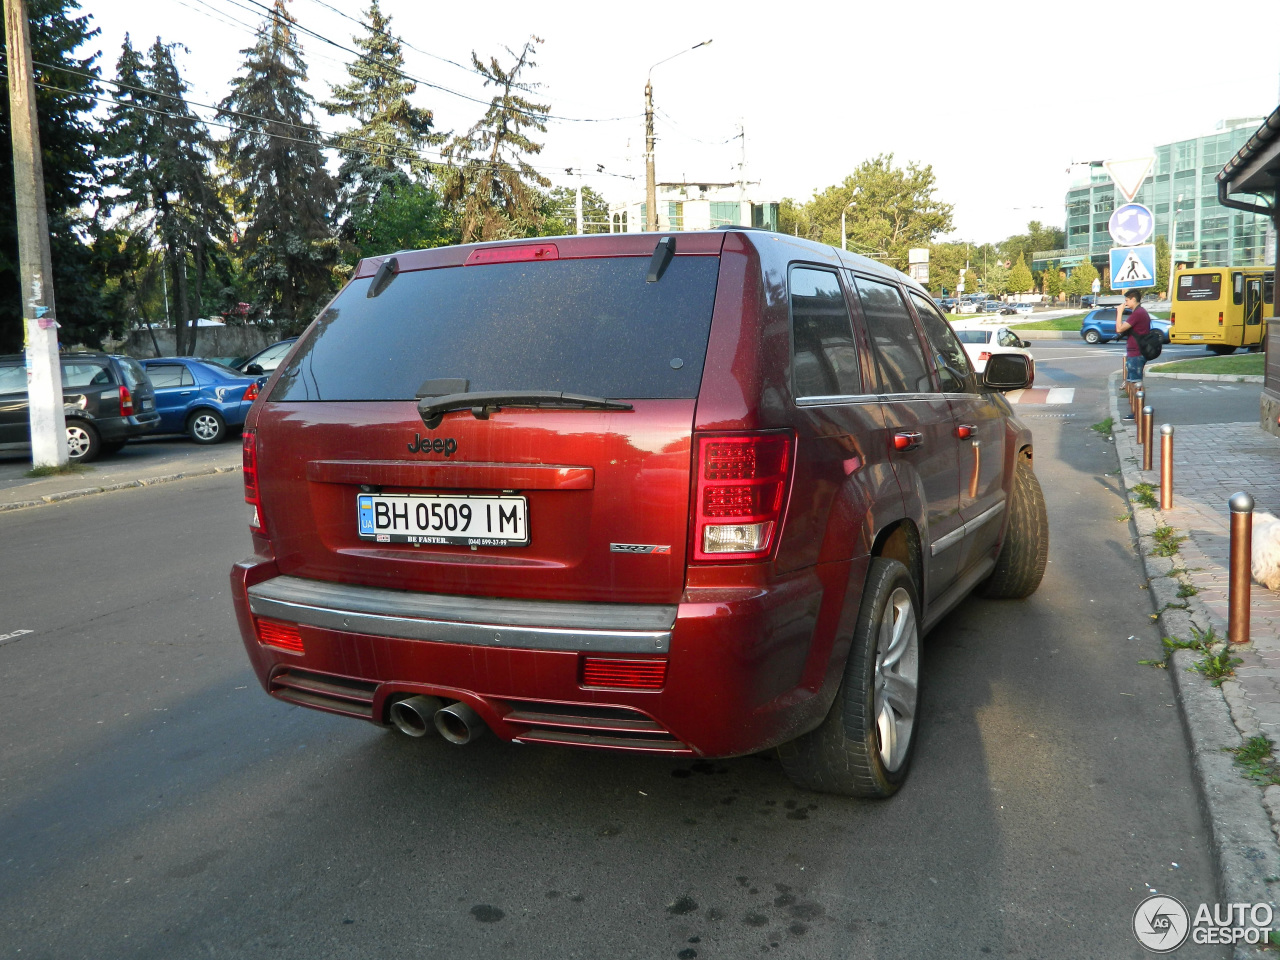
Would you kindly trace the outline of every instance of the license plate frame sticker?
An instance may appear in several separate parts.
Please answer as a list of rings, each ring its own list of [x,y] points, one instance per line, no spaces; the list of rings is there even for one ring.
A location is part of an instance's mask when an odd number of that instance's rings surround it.
[[[356,497],[357,532],[360,539],[384,543],[407,543],[433,545],[458,545],[478,547],[519,547],[529,545],[529,523],[527,497],[514,495],[492,496],[414,494],[373,494],[359,493]]]

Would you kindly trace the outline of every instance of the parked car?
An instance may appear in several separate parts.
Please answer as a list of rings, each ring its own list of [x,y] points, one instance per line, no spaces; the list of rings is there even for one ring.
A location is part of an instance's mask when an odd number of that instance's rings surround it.
[[[272,344],[237,365],[236,369],[245,374],[260,377],[264,374],[271,374],[289,353],[298,338],[291,337]]]
[[[1036,304],[1029,302],[1019,302],[1012,305],[1016,314],[1033,314]]]
[[[125,356],[85,352],[61,354],[60,361],[69,459],[73,462],[88,462],[121,449],[130,438],[144,435],[155,430],[159,423],[152,386],[139,362]],[[0,356],[0,443],[29,444],[31,439],[29,423],[30,414],[25,360],[22,355]]]
[[[1034,359],[1028,349],[1030,343],[1020,338],[1010,328],[988,326],[973,322],[961,322],[952,325],[957,337],[963,345],[966,352],[976,371],[980,374],[984,371],[991,357],[998,354],[1013,354],[1026,357],[1030,370],[1031,379],[1034,380]]]
[[[241,364],[245,363],[247,358],[242,355],[240,356],[209,356],[197,358],[205,361],[238,370]]]
[[[215,444],[225,439],[229,430],[242,427],[247,413],[259,391],[258,378],[244,375],[237,370],[197,358],[173,357],[148,359],[141,362],[155,387],[156,406],[161,418],[159,433],[186,433],[197,444]]]
[[[992,299],[979,302],[979,312],[984,313],[1001,313],[1006,305],[1000,301]]]
[[[1114,307],[1103,307],[1092,311],[1086,315],[1082,322],[1081,335],[1084,340],[1091,344],[1105,343],[1116,339],[1116,319]],[[1151,328],[1161,334],[1162,343],[1166,344],[1170,342],[1169,321],[1152,317]],[[1131,311],[1125,309],[1124,316],[1128,316]]]
[[[1001,303],[997,312],[1001,315],[1015,315],[1019,313],[1016,305],[1008,303]]]
[[[1032,467],[1032,434],[998,392],[1031,383],[1029,357],[994,355],[980,377],[926,291],[904,275],[874,261],[821,244],[743,228],[658,236],[640,233],[516,240],[407,252],[363,261],[252,410],[243,435],[245,496],[253,506],[253,555],[232,569],[233,601],[246,651],[266,692],[284,701],[464,744],[486,730],[511,741],[679,756],[732,757],[778,746],[782,769],[803,788],[886,797],[904,782],[916,737],[922,636],[975,587],[990,597],[1026,597],[1038,587],[1048,557],[1045,506]]]

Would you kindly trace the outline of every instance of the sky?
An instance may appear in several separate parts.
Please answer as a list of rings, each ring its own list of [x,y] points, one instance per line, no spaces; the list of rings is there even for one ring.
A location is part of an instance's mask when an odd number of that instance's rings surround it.
[[[439,131],[465,131],[482,116],[490,94],[470,66],[472,52],[508,66],[531,35],[540,38],[531,79],[553,115],[534,163],[558,186],[578,183],[564,168],[592,171],[583,181],[613,202],[643,195],[644,86],[651,74],[657,118],[656,172],[658,181],[737,182],[743,155],[751,200],[790,198],[801,202],[852,173],[859,163],[885,152],[897,163],[932,166],[940,200],[954,205],[954,231],[943,238],[993,243],[1023,230],[1031,219],[1062,227],[1072,163],[1145,156],[1153,146],[1209,134],[1225,118],[1264,117],[1280,103],[1280,1],[1237,0],[1227,9],[1179,0],[1115,0],[1103,5],[1009,2],[854,3],[807,0],[775,5],[690,1],[668,6],[519,0],[440,4],[411,0],[380,0],[405,45],[405,72],[422,81],[414,100],[434,113]],[[213,105],[225,96],[269,0],[79,0],[98,27],[104,77],[111,77],[126,32],[138,48],[157,38],[186,46],[177,56],[192,100]],[[289,0],[289,9],[302,27],[349,48],[368,0]],[[301,37],[312,96],[324,100],[331,84],[346,82],[350,53],[304,32]],[[317,114],[322,129],[342,130],[349,121]]]

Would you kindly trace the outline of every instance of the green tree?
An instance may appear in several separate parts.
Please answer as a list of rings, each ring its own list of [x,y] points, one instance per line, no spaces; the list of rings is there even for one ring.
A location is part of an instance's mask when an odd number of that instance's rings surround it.
[[[1044,271],[1042,281],[1042,291],[1045,296],[1055,301],[1062,290],[1062,280],[1061,271],[1057,261],[1051,261]]]
[[[794,199],[784,198],[779,202],[778,225],[778,232],[794,236],[799,236],[811,239],[819,239],[814,233],[807,210],[807,205],[797,203]]]
[[[195,344],[196,320],[204,314],[211,272],[218,268],[220,251],[230,239],[231,220],[214,182],[212,167],[215,145],[205,125],[191,112],[184,98],[187,88],[180,76],[172,53],[178,45],[166,45],[157,37],[146,60],[135,51],[127,34],[117,66],[118,95],[108,117],[107,151],[111,158],[106,182],[119,191],[117,203],[125,209],[125,222],[161,252],[173,296],[177,353],[189,355]]]
[[[102,136],[90,116],[100,95],[98,53],[76,54],[100,31],[82,14],[78,0],[27,0],[31,42],[38,86],[35,91],[57,315],[62,344],[85,343],[93,346],[108,330],[108,320],[101,303],[102,279],[93,262],[93,252],[83,239],[101,192],[98,164]],[[7,93],[0,93],[0,234],[0,353],[21,350],[24,341],[12,154],[10,147],[10,107]]]
[[[357,124],[334,139],[342,159],[338,175],[341,193],[341,217],[356,215],[375,204],[384,185],[400,191],[413,182],[426,183],[430,170],[422,150],[444,142],[444,136],[433,132],[433,114],[428,110],[411,105],[410,100],[418,85],[403,74],[404,59],[401,41],[390,33],[390,17],[383,14],[377,0],[372,0],[364,21],[365,34],[353,39],[362,54],[346,67],[351,81],[343,85],[330,85],[331,99],[322,105],[329,113],[353,118]],[[421,196],[416,190],[405,195],[404,201]]]
[[[972,250],[972,245],[964,243],[934,243],[929,245],[930,253],[930,277],[928,287],[933,292],[942,296],[944,290],[949,295],[955,296],[959,273],[959,269],[965,267]]]
[[[1168,296],[1170,278],[1169,274],[1170,258],[1170,248],[1167,236],[1156,236],[1154,243],[1156,250],[1155,254],[1156,262],[1156,285],[1154,289],[1164,296]]]
[[[258,30],[256,44],[241,51],[246,57],[240,74],[232,80],[232,93],[220,103],[221,115],[236,126],[225,144],[228,169],[239,188],[235,204],[237,215],[247,223],[239,245],[245,271],[258,286],[260,306],[287,333],[304,326],[332,292],[338,248],[328,221],[336,199],[335,183],[326,169],[312,121],[313,100],[302,86],[307,76],[292,18],[285,8],[285,0],[274,0],[268,20]]]
[[[863,162],[843,182],[816,193],[806,207],[811,237],[838,247],[841,243],[840,228],[842,211],[846,211],[846,225],[849,249],[875,258],[904,271],[908,263],[908,250],[913,247],[927,247],[939,233],[945,233],[952,228],[952,205],[943,203],[935,197],[936,179],[931,167],[909,163],[905,169],[893,166],[893,154],[883,154]]]
[[[452,243],[454,238],[446,227],[444,213],[439,195],[423,182],[412,181],[399,184],[386,182],[371,203],[353,210],[343,229],[348,268],[364,257],[383,255],[399,250],[427,248]]]
[[[1066,245],[1065,231],[1055,227],[1046,227],[1038,221],[1030,221],[1026,232],[1008,237],[998,245],[999,252],[1010,262],[1014,262],[1020,255],[1029,263],[1033,258],[1033,254],[1042,251],[1063,249]]]
[[[523,73],[537,65],[532,58],[542,39],[533,35],[518,54],[507,48],[516,61],[505,71],[495,56],[485,65],[473,51],[473,67],[485,78],[484,85],[498,88],[485,115],[465,134],[454,136],[443,150],[444,158],[457,165],[448,175],[443,200],[455,210],[461,243],[537,233],[541,221],[543,202],[540,188],[550,187],[550,181],[531,166],[525,157],[541,153],[542,145],[531,140],[526,131],[545,132],[549,105],[530,101],[540,85],[520,79]]]
[[[1034,284],[1030,269],[1027,266],[1024,258],[1020,256],[1010,271],[1008,279],[1008,289],[1016,293],[1031,292],[1034,288]]]
[[[984,277],[986,292],[996,296],[1002,296],[1009,291],[1011,269],[1005,267],[1003,261],[997,258],[986,269]]]
[[[1070,296],[1077,297],[1092,293],[1092,282],[1099,277],[1098,271],[1087,257],[1081,263],[1074,267],[1064,287],[1065,292]]]
[[[556,187],[551,190],[545,199],[541,233],[546,236],[576,234],[577,189],[568,187]],[[583,230],[585,234],[610,233],[609,205],[603,196],[590,187],[582,186]]]

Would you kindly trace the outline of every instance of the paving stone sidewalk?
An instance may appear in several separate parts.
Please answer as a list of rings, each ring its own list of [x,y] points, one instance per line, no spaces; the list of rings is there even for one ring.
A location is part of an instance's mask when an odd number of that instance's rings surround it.
[[[1134,486],[1150,483],[1159,501],[1160,469],[1160,411],[1154,410],[1152,471],[1141,470],[1143,448],[1137,442],[1135,423],[1119,420],[1128,403],[1116,393],[1118,377],[1113,375],[1111,393],[1115,440],[1123,481],[1132,504],[1134,527],[1162,635],[1189,641],[1212,630],[1219,639],[1227,636],[1230,538],[1229,498],[1241,490],[1253,496],[1256,510],[1280,514],[1280,439],[1262,430],[1257,421],[1175,426],[1173,460],[1174,506],[1168,511],[1143,507],[1134,502]],[[1250,641],[1230,650],[1241,661],[1232,676],[1215,689],[1193,666],[1202,654],[1180,649],[1168,660],[1192,751],[1202,802],[1212,830],[1222,896],[1229,902],[1275,902],[1280,896],[1280,786],[1262,787],[1246,779],[1228,751],[1260,733],[1280,745],[1280,594],[1253,582],[1250,597]],[[1170,526],[1182,540],[1174,557],[1153,556],[1156,529]],[[1241,946],[1235,956],[1250,957],[1258,952]]]

